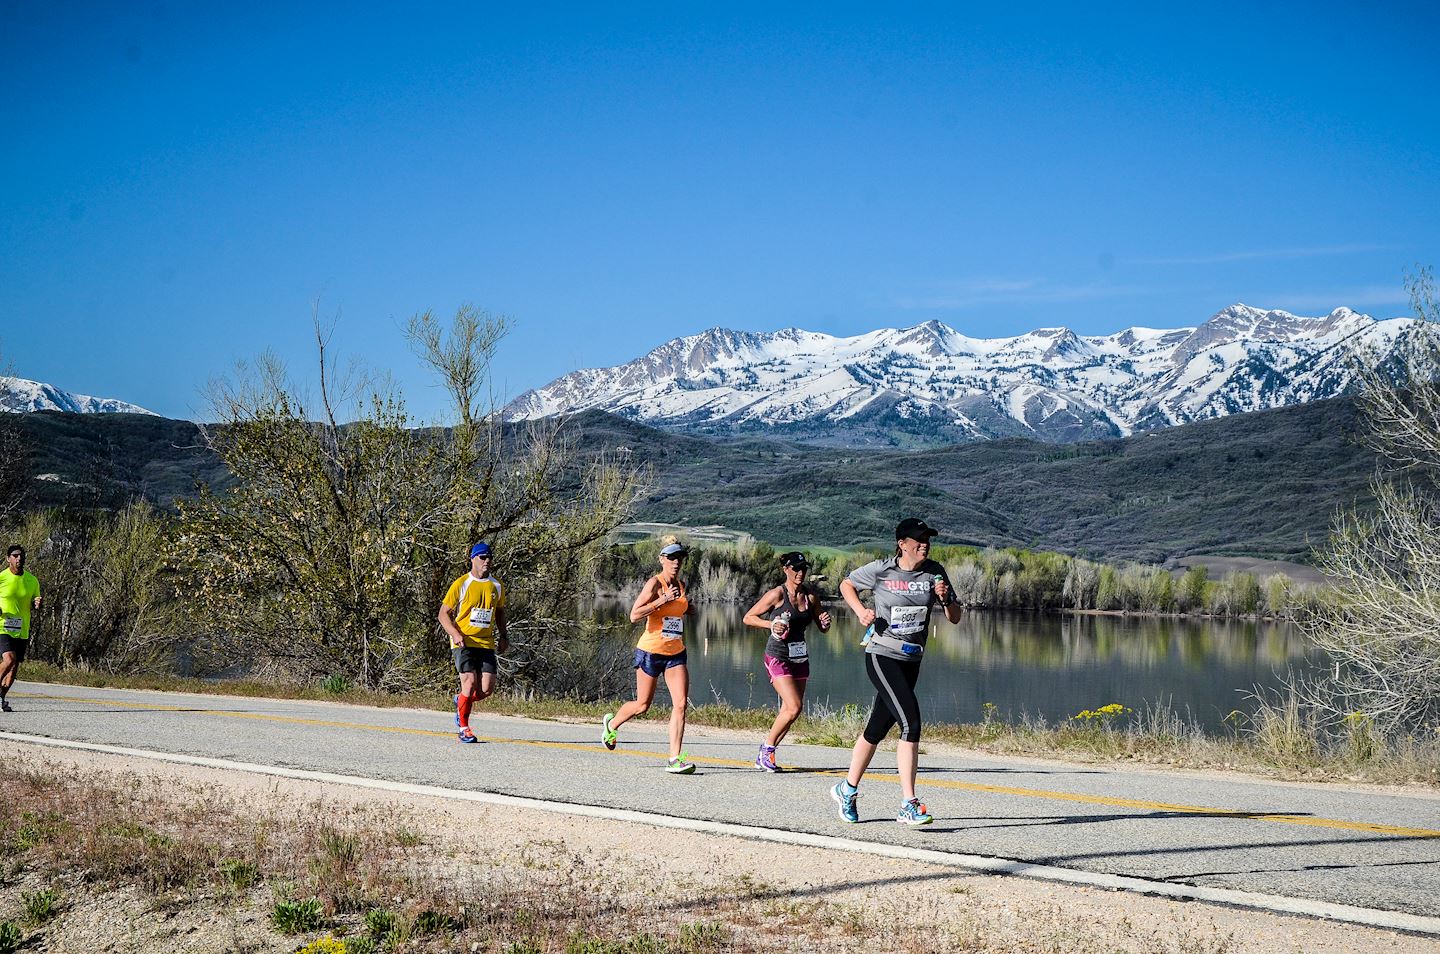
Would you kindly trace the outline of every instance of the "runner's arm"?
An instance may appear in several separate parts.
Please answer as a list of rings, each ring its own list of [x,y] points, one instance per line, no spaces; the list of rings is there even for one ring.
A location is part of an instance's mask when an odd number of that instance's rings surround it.
[[[828,610],[823,606],[816,588],[808,585],[807,590],[811,606],[816,609],[815,620],[821,632],[828,632],[832,623],[832,617]]]
[[[854,584],[847,578],[840,585],[840,592],[843,599],[862,624],[867,626],[875,621],[875,613],[864,605]]]
[[[632,623],[641,621],[655,609],[667,601],[662,598],[657,598],[658,579],[651,577],[642,588],[633,605],[630,614],[630,619]]]
[[[437,618],[442,628],[447,634],[452,647],[457,648],[463,646],[464,638],[454,621],[452,608],[442,603]]]
[[[772,612],[780,603],[780,589],[778,587],[767,592],[748,610],[742,620],[745,625],[764,629],[768,631],[772,630],[772,621],[762,618],[762,614]]]
[[[959,622],[963,609],[954,592],[953,587],[946,574],[942,573],[937,576],[935,587],[935,591],[945,616],[950,623],[955,624]],[[940,594],[943,586],[943,596]]]

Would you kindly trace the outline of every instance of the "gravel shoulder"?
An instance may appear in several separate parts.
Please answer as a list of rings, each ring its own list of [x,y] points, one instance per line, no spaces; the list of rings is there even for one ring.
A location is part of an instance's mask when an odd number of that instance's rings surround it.
[[[317,814],[337,820],[364,816],[408,829],[432,849],[436,877],[453,884],[459,897],[483,904],[487,886],[508,879],[567,879],[616,902],[637,902],[653,918],[647,929],[670,937],[697,920],[723,923],[726,941],[710,950],[807,950],[839,935],[851,949],[904,951],[1127,952],[1437,952],[1440,941],[1361,927],[1008,878],[967,874],[950,869],[835,850],[785,846],[725,836],[660,831],[645,825],[367,790],[344,785],[282,779],[101,754],[57,752],[37,746],[0,740],[0,761],[6,772],[41,770],[143,792],[146,799],[224,801],[273,819]],[[62,887],[68,900],[62,916],[41,929],[36,951],[294,951],[306,938],[282,937],[269,928],[267,895],[239,899],[214,892],[157,898],[132,887],[99,890],[77,880]],[[0,919],[17,917],[24,892],[36,890],[49,875],[7,861],[0,889]],[[565,938],[557,937],[553,950],[564,950]]]

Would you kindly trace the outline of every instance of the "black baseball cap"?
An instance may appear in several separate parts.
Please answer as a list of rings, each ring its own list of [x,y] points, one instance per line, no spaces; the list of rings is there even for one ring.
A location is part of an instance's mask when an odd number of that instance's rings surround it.
[[[938,535],[939,531],[929,526],[921,519],[912,517],[901,520],[896,529],[895,536],[896,540],[910,539],[922,542],[928,542],[929,538]]]
[[[799,551],[791,551],[783,554],[779,557],[779,561],[782,566],[798,570],[803,570],[808,569],[810,565],[804,553]]]

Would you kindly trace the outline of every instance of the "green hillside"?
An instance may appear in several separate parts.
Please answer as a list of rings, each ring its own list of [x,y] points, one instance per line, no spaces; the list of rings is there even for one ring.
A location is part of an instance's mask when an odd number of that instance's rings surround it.
[[[760,440],[723,442],[668,434],[605,415],[582,416],[586,448],[628,446],[635,460],[653,464],[660,482],[637,519],[723,525],[781,544],[844,546],[888,541],[898,514],[919,513],[945,531],[946,542],[1029,546],[1103,558],[1157,562],[1192,554],[1244,555],[1304,561],[1325,538],[1337,507],[1371,504],[1368,485],[1376,464],[1374,454],[1356,440],[1360,423],[1352,400],[1341,399],[1172,428],[1122,440],[1062,445],[1015,439],[911,452],[838,450]]]
[[[656,470],[657,484],[635,519],[690,524],[720,524],[780,544],[841,547],[886,542],[898,515],[921,514],[945,532],[945,542],[1028,546],[1115,560],[1157,562],[1192,554],[1255,556],[1304,561],[1325,536],[1337,507],[1370,504],[1367,485],[1375,467],[1374,455],[1355,440],[1359,423],[1352,401],[1343,399],[1198,423],[1119,440],[1061,446],[1016,439],[918,451],[833,449],[755,438],[725,440],[674,434],[595,412],[573,420],[581,456],[621,453]],[[30,451],[33,506],[110,507],[141,496],[165,507],[203,481],[222,486],[229,475],[204,445],[194,424],[145,416],[41,413],[19,416]]]

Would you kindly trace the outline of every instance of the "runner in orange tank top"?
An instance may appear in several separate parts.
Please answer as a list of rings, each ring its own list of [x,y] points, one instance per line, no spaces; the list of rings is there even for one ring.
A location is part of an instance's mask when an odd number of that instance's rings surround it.
[[[626,703],[615,713],[607,713],[602,721],[602,742],[610,751],[616,747],[618,727],[649,710],[659,680],[663,675],[673,706],[669,726],[669,754],[665,771],[675,774],[692,774],[696,767],[684,757],[682,750],[688,694],[688,670],[683,638],[686,620],[692,611],[679,571],[687,554],[686,548],[673,537],[665,537],[660,554],[661,572],[647,581],[637,597],[630,614],[631,622],[646,622],[634,653],[636,676],[636,699]]]

